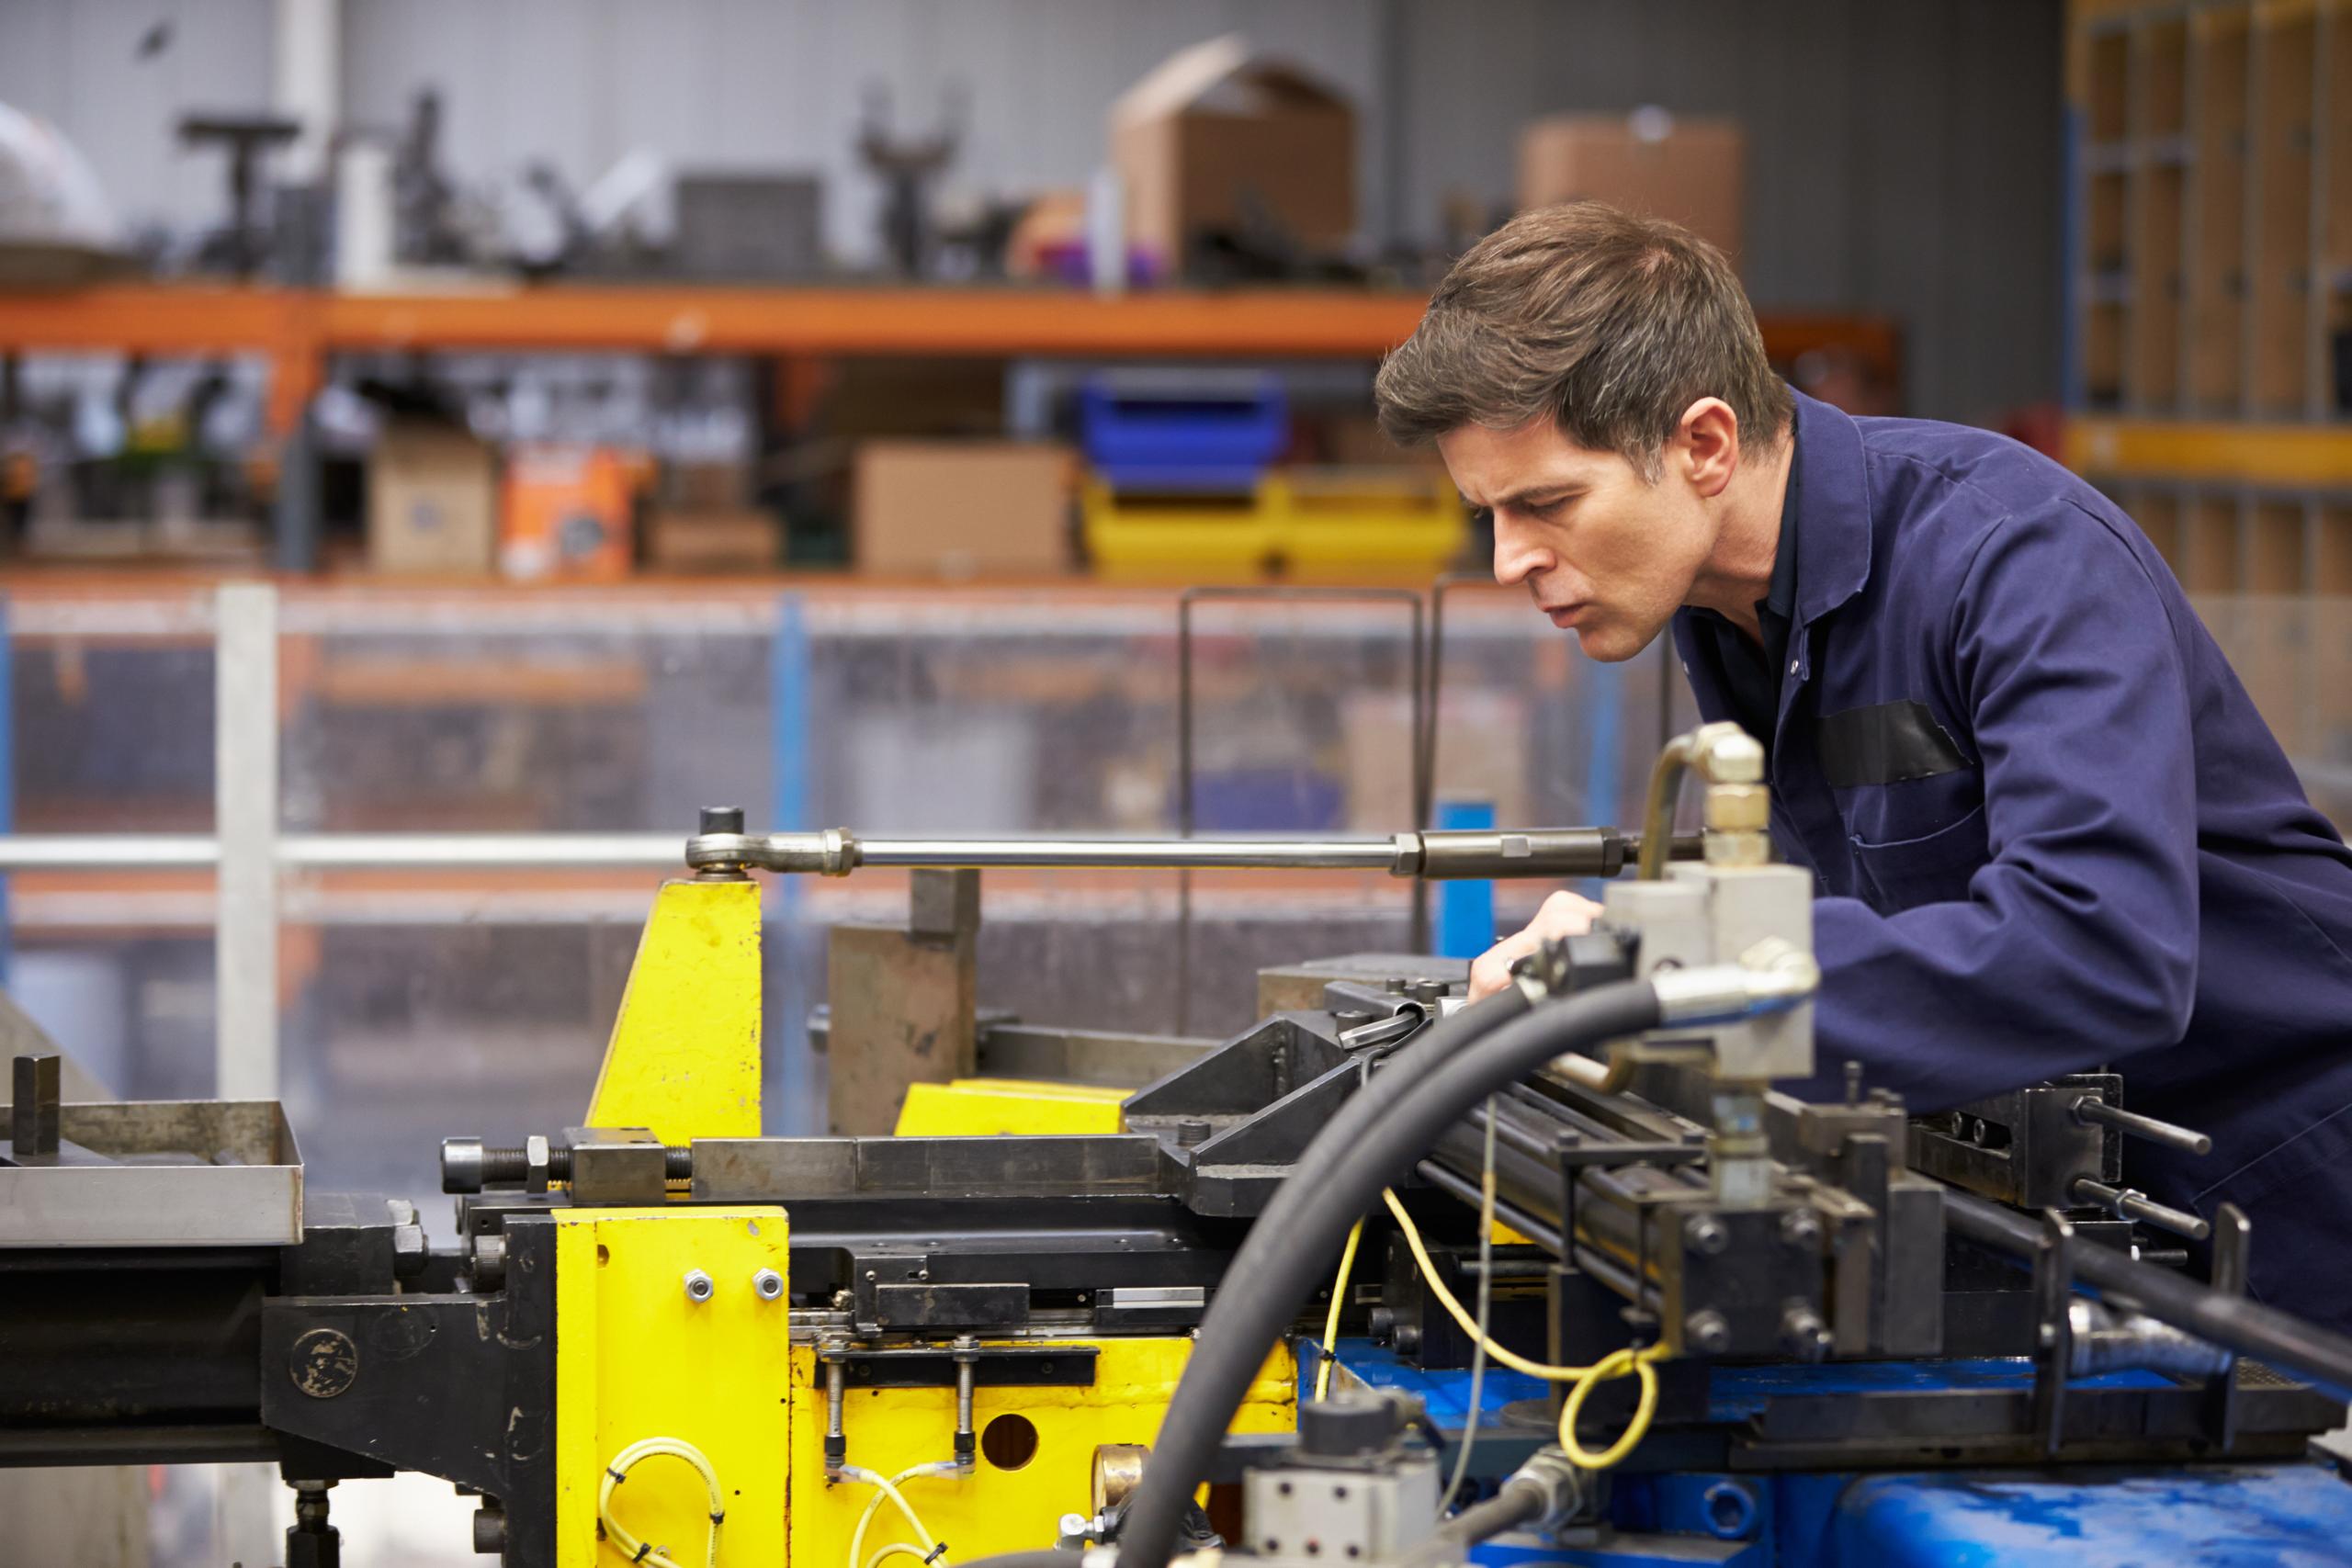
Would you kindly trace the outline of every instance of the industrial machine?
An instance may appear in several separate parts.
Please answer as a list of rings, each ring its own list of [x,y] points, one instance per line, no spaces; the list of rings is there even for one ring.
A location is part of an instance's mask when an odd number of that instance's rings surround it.
[[[1771,1086],[1814,1077],[1809,874],[1770,863],[1761,751],[1733,726],[1708,726],[1672,743],[1654,776],[1644,828],[1306,840],[915,840],[746,832],[739,813],[709,813],[656,904],[583,1124],[443,1145],[459,1244],[433,1249],[406,1202],[305,1193],[294,1134],[274,1104],[63,1104],[43,1059],[19,1059],[0,1176],[0,1461],[19,1464],[269,1458],[300,1495],[288,1564],[335,1562],[334,1483],[416,1470],[480,1494],[475,1546],[514,1566],[1017,1562],[1145,1568],[1241,1556],[1278,1568],[1431,1564],[2332,1561],[2352,1542],[2352,1487],[2310,1442],[2343,1422],[2352,1341],[2245,1299],[2246,1220],[2171,1211],[2129,1188],[2134,1140],[2194,1149],[2199,1134],[2127,1111],[2118,1074],[2085,1075],[1922,1118],[1852,1077],[1835,1103],[1801,1102]],[[1469,1003],[1461,964],[1374,954],[1265,970],[1257,1026],[1225,1043],[1056,1031],[984,1018],[972,1001],[978,874],[1002,865],[1354,866],[1408,876],[1612,876],[1601,927],[1526,961],[1504,992]],[[879,864],[914,869],[909,925],[837,931],[831,963],[835,1137],[760,1137],[758,874],[848,874]],[[1683,776],[1704,784],[1703,834],[1669,835]]]

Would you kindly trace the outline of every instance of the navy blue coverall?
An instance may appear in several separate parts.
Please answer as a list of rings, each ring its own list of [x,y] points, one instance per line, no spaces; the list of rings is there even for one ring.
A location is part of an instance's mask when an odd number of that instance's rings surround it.
[[[2125,1179],[2160,1201],[2204,1213],[2233,1201],[2253,1218],[2252,1292],[2263,1301],[2352,1330],[2352,851],[2307,799],[2288,760],[2156,550],[2123,513],[2077,477],[2018,444],[1976,429],[1918,421],[1859,419],[1800,395],[1789,526],[1797,553],[1770,759],[1775,841],[1782,856],[1816,873],[1815,941],[1825,976],[1816,1012],[1821,1082],[1800,1092],[1825,1099],[1847,1058],[1921,1111],[2107,1063],[2122,1074],[2127,1106],[2210,1133],[2212,1153],[2190,1158],[2127,1139]],[[1702,716],[1738,717],[1717,615],[1684,609],[1673,633]]]

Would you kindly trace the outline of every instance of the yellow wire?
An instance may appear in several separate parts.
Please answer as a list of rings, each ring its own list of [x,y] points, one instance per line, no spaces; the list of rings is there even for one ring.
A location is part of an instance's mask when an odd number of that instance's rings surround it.
[[[1612,1353],[1595,1365],[1591,1375],[1574,1383],[1563,1404],[1558,1430],[1558,1444],[1571,1462],[1589,1472],[1611,1468],[1631,1454],[1646,1435],[1658,1398],[1658,1382],[1652,1363],[1662,1358],[1662,1346],[1653,1346],[1641,1350],[1623,1349]],[[1623,1436],[1597,1455],[1582,1449],[1575,1435],[1576,1419],[1589,1392],[1600,1383],[1630,1372],[1637,1376],[1640,1387],[1636,1408]]]
[[[1670,1354],[1663,1342],[1638,1349],[1630,1348],[1614,1351],[1589,1367],[1562,1367],[1533,1361],[1487,1337],[1484,1341],[1487,1354],[1507,1367],[1545,1381],[1573,1384],[1561,1408],[1560,1444],[1571,1461],[1587,1470],[1607,1469],[1624,1460],[1645,1436],[1657,1403],[1657,1380],[1652,1366]],[[1592,1454],[1577,1444],[1573,1431],[1576,1416],[1594,1386],[1630,1373],[1640,1379],[1640,1393],[1634,1415],[1624,1434],[1600,1454]],[[1383,1196],[1431,1293],[1467,1335],[1480,1339],[1476,1320],[1442,1283],[1412,1220],[1392,1189]]]
[[[867,1558],[865,1568],[876,1568],[888,1558],[897,1554],[903,1554],[923,1563],[927,1563],[931,1561],[922,1550],[906,1542],[890,1542],[880,1547]]]
[[[1324,1328],[1321,1357],[1317,1371],[1314,1398],[1319,1402],[1326,1398],[1336,1355],[1335,1343],[1347,1289],[1363,1227],[1363,1220],[1359,1219],[1350,1233],[1340,1263]]]
[[[704,1481],[709,1497],[709,1527],[707,1540],[707,1565],[716,1568],[719,1529],[723,1515],[723,1491],[711,1464],[698,1448],[679,1438],[655,1438],[637,1441],[619,1451],[605,1468],[599,1488],[598,1515],[609,1544],[631,1561],[651,1568],[680,1568],[668,1552],[649,1546],[622,1526],[610,1509],[615,1488],[642,1459],[659,1456],[679,1458],[693,1466]]]

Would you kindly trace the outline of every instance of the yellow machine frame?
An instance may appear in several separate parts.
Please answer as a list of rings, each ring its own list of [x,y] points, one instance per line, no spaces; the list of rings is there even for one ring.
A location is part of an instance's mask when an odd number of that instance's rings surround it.
[[[790,1343],[787,1299],[763,1299],[752,1281],[763,1268],[789,1280],[786,1212],[778,1206],[674,1207],[556,1210],[558,1554],[559,1568],[609,1568],[627,1560],[600,1529],[597,1503],[608,1463],[628,1445],[655,1437],[688,1442],[708,1460],[725,1495],[716,1561],[725,1568],[842,1563],[871,1486],[827,1480],[823,1451],[828,1410],[813,1345]],[[749,881],[667,882],[648,920],[587,1118],[589,1126],[650,1128],[666,1143],[761,1133],[760,901]],[[1193,1348],[1189,1336],[1020,1341],[1093,1353],[1096,1378],[1090,1387],[980,1387],[973,1403],[981,1451],[970,1472],[908,1482],[907,1498],[956,1561],[1051,1543],[1043,1535],[1061,1515],[1088,1508],[1098,1447],[1152,1443]],[[1050,1084],[962,1080],[914,1087],[898,1127],[899,1134],[972,1135],[1118,1131],[1123,1091]],[[953,1388],[851,1389],[843,1409],[849,1463],[886,1474],[953,1457],[956,1400]],[[688,1462],[662,1455],[640,1461],[614,1490],[614,1518],[669,1558],[699,1564],[711,1525],[705,1483]],[[1290,1431],[1295,1424],[1296,1363],[1285,1346],[1267,1360],[1234,1426],[1237,1432]],[[884,1506],[867,1529],[866,1552],[912,1536],[897,1509]],[[685,1283],[694,1269],[710,1277],[708,1297],[697,1300]]]

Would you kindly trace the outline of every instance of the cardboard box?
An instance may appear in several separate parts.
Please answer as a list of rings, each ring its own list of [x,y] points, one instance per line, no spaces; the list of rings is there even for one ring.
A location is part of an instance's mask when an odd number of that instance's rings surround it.
[[[1072,459],[1066,449],[1052,445],[998,442],[927,442],[880,440],[865,442],[858,449],[854,478],[854,558],[860,570],[878,574],[965,578],[981,575],[1052,575],[1069,570]]]
[[[1530,122],[1520,139],[1518,199],[1521,210],[1578,199],[1593,199],[1679,223],[1721,248],[1737,265],[1743,231],[1744,131],[1734,120],[1679,118],[1657,109],[1644,109],[1628,116],[1563,116]]]
[[[399,420],[387,423],[371,455],[368,473],[367,547],[369,568],[379,574],[487,575],[492,569],[497,539],[498,500],[496,459],[492,448],[459,428],[424,421]]]
[[[628,466],[619,454],[601,447],[537,446],[519,448],[509,461],[500,536],[500,566],[506,576],[519,581],[562,580],[614,580],[628,576],[633,561],[633,485]]]
[[[772,570],[780,560],[784,533],[775,515],[752,507],[718,510],[657,510],[647,520],[647,563],[656,570],[685,573],[706,573]]]
[[[1235,228],[1248,210],[1268,215],[1308,249],[1334,249],[1351,239],[1356,225],[1354,114],[1346,98],[1295,66],[1252,56],[1245,39],[1229,34],[1173,54],[1114,103],[1110,118],[1112,158],[1124,184],[1129,242],[1156,255],[1170,275],[1182,272],[1190,239],[1200,229]]]

